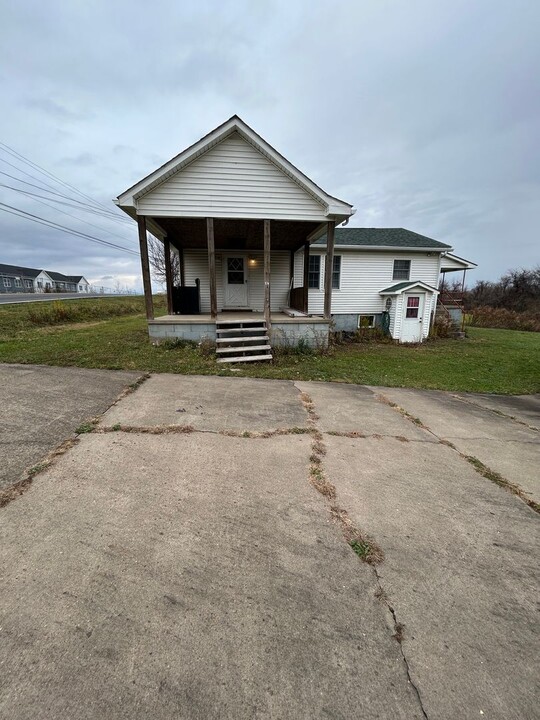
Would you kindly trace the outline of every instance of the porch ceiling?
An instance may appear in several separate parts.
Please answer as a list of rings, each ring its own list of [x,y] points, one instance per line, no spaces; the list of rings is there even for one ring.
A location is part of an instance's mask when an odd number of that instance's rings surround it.
[[[225,249],[238,249],[254,250],[263,248],[263,220],[214,218],[214,224],[215,246],[216,250]],[[202,218],[175,218],[153,217],[156,222],[164,229],[171,244],[178,248],[207,248],[207,243],[206,219]],[[301,221],[271,220],[271,250],[296,250],[304,244],[308,235],[319,226],[319,222]]]

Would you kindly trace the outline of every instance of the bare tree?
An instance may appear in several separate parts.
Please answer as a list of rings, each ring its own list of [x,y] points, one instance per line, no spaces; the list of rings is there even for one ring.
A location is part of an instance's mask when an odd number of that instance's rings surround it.
[[[148,234],[148,244],[149,262],[151,267],[152,277],[158,282],[162,284],[166,284],[165,256],[164,249],[164,243],[152,236]],[[180,261],[178,253],[173,250],[171,252],[171,266],[173,285],[178,285],[180,282]]]

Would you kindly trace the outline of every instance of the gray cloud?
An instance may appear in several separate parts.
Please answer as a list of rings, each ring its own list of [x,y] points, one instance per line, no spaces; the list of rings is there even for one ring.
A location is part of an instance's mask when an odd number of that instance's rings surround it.
[[[127,2],[64,3],[59,0],[13,4],[3,0],[0,53],[5,111],[0,118],[0,139],[109,207],[114,196],[236,112],[325,189],[357,206],[354,225],[403,226],[453,244],[459,253],[480,263],[475,277],[493,278],[510,267],[539,261],[537,230],[540,223],[540,152],[537,137],[540,115],[538,22],[540,5],[524,0],[493,3],[488,0],[417,0],[388,3],[229,0],[224,2],[156,0],[148,13]],[[105,278],[126,278],[139,285],[137,258],[0,213],[1,259]],[[135,227],[85,216],[102,230],[85,225],[1,187],[0,200],[136,249]],[[1,161],[0,170],[11,172]]]

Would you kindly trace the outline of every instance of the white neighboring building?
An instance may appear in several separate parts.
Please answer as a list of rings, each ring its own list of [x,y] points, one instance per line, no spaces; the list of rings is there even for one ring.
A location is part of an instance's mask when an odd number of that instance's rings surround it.
[[[0,293],[34,293],[57,292],[69,292],[86,293],[90,292],[90,286],[87,280],[82,276],[67,276],[60,273],[38,269],[4,264],[0,264]]]

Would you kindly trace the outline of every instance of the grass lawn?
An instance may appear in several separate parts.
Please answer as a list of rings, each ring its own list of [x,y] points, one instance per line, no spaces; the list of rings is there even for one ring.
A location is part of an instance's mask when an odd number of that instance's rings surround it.
[[[203,355],[197,347],[170,348],[152,346],[148,339],[141,298],[129,300],[129,308],[119,298],[94,301],[102,304],[119,303],[100,312],[100,307],[90,308],[91,300],[73,301],[84,308],[71,310],[70,323],[45,325],[49,320],[62,323],[62,311],[50,312],[45,308],[30,310],[28,306],[7,306],[0,309],[0,362],[41,364],[193,374],[208,374],[349,382],[364,384],[512,394],[540,392],[540,333],[470,327],[467,340],[435,340],[415,348],[390,344],[362,344],[337,346],[327,355],[279,355],[273,363],[231,367],[217,364],[213,355]],[[35,324],[29,319],[28,312],[34,312]]]

